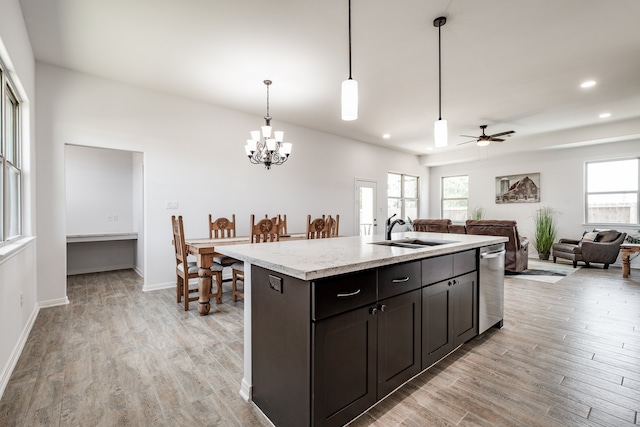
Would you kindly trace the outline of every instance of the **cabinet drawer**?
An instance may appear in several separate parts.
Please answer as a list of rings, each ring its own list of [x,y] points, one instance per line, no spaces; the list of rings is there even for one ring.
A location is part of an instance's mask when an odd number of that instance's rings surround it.
[[[377,275],[375,270],[367,270],[367,271],[344,275],[323,280],[314,281],[312,288],[312,316],[314,321],[321,319],[369,304],[374,303],[377,299],[377,283],[376,279]]]
[[[477,257],[476,250],[469,250],[463,252],[455,253],[453,256],[453,276],[457,276],[473,271],[477,270]]]
[[[422,285],[426,285],[439,282],[451,278],[453,274],[453,254],[447,255],[430,258],[422,260]]]
[[[378,299],[384,299],[392,296],[401,294],[419,288],[422,282],[421,277],[421,265],[420,260],[403,264],[380,268],[378,272]]]

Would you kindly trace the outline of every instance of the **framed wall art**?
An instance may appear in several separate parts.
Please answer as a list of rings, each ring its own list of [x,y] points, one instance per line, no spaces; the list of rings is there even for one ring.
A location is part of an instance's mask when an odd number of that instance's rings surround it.
[[[495,182],[496,197],[494,201],[498,204],[511,203],[535,203],[540,202],[540,173],[531,173],[529,174],[512,175],[496,177]]]

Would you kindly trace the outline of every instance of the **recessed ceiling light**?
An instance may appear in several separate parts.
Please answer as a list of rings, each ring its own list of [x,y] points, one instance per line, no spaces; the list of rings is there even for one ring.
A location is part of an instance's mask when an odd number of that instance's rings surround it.
[[[381,136],[385,139],[389,139],[391,135],[387,133],[386,133]]]
[[[611,113],[601,113],[599,116],[599,118],[609,118],[611,115]]]
[[[583,88],[588,88],[592,87],[596,85],[596,82],[592,80],[588,81],[586,81],[581,84],[580,87]]]

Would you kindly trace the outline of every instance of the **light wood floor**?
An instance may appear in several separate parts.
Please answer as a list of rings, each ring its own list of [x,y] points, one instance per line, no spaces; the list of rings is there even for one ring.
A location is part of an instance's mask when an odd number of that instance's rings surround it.
[[[42,309],[0,403],[0,426],[145,426],[270,426],[255,407],[243,401],[238,393],[242,373],[243,329],[243,302],[232,303],[226,287],[222,305],[214,306],[210,316],[200,317],[193,302],[188,313],[175,303],[174,290],[141,293],[142,281],[133,271],[124,271],[68,277],[69,305]],[[430,370],[421,374],[352,423],[353,427],[478,425],[489,426],[631,426],[640,424],[640,272],[634,270],[630,279],[622,279],[620,268],[584,268],[554,284],[526,280],[526,276],[509,277],[506,284],[504,329],[493,329],[466,344]]]

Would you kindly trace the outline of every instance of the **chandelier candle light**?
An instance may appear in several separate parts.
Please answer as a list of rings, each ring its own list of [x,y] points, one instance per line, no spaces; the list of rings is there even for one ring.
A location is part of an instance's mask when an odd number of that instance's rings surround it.
[[[447,133],[447,120],[442,120],[441,113],[441,102],[442,98],[441,81],[441,48],[440,29],[446,22],[446,17],[438,17],[433,21],[433,25],[438,28],[438,51],[439,55],[438,62],[439,67],[438,71],[439,75],[439,118],[434,125],[434,131],[435,147],[441,148],[447,146],[447,141],[448,137]]]
[[[251,139],[247,139],[247,145],[245,145],[245,152],[252,164],[264,164],[266,169],[270,169],[272,165],[280,165],[287,161],[292,149],[292,144],[283,142],[284,136],[284,131],[272,131],[270,123],[272,118],[269,114],[269,88],[272,83],[272,80],[264,80],[264,83],[267,87],[267,106],[265,118],[265,125],[261,127],[261,131],[250,131]]]

